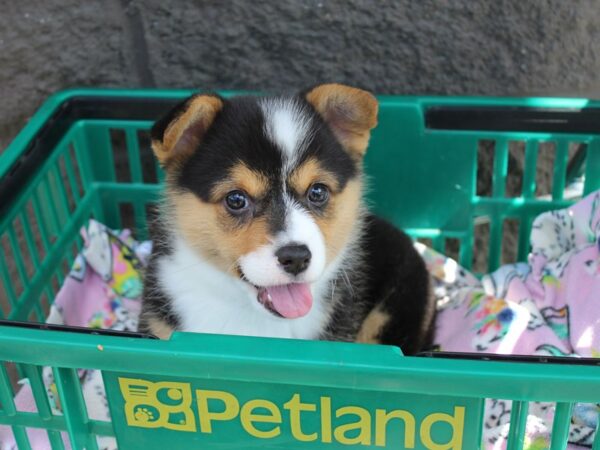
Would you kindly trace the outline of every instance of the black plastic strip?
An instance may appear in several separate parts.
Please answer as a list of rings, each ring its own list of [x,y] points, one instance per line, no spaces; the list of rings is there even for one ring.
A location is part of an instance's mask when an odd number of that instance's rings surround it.
[[[121,331],[106,329],[98,329],[74,326],[60,325],[31,322],[27,322],[4,320],[0,320],[0,326],[17,327],[21,328],[36,329],[47,331],[56,331],[69,332],[81,334],[97,335],[149,339],[159,339],[156,336],[139,332],[125,331]]]
[[[508,362],[538,363],[549,364],[577,365],[594,366],[600,366],[600,358],[583,358],[564,356],[566,357],[534,355],[504,355],[481,353],[442,352],[430,351],[419,353],[415,356],[424,357],[445,359],[464,360],[476,360],[485,361]]]
[[[151,99],[147,98],[86,96],[84,97],[74,97],[64,102],[38,131],[20,157],[13,165],[6,176],[0,179],[0,218],[4,214],[14,196],[27,185],[31,176],[36,170],[52,153],[57,144],[74,122],[85,119],[147,120],[155,121],[181,100],[179,99]]]
[[[474,107],[452,106],[434,106],[426,109],[425,114],[425,124],[428,129],[443,130],[482,131],[543,132],[581,134],[600,134],[600,108],[566,109],[550,109],[519,107]]]

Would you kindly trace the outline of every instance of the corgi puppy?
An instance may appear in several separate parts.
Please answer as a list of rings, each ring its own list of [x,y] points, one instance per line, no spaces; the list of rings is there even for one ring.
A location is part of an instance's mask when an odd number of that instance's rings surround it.
[[[372,94],[362,90],[338,84],[322,84],[294,96],[222,98],[211,94],[197,94],[182,102],[151,128],[152,148],[166,174],[163,201],[152,231],[154,247],[146,274],[140,329],[166,339],[175,331],[287,338],[334,340],[398,345],[405,354],[414,354],[431,344],[435,310],[426,268],[408,236],[381,219],[369,214],[363,202],[363,157],[367,149],[371,130],[377,125],[378,103]]]

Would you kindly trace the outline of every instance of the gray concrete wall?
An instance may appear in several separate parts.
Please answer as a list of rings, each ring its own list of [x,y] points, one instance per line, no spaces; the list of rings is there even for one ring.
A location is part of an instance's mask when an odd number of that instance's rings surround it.
[[[563,95],[586,96],[600,95],[600,3],[596,0],[566,1],[562,0],[425,0],[403,1],[340,0],[274,0],[270,1],[182,0],[21,0],[0,2],[0,150],[5,146],[47,96],[54,91],[77,86],[223,88],[274,90],[297,88],[320,81],[338,81],[359,85],[379,93],[521,95]]]

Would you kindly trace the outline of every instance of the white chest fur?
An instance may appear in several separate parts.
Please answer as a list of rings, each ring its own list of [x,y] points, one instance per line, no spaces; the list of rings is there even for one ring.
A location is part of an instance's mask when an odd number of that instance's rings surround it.
[[[323,304],[323,293],[329,283],[325,280],[315,283],[312,288],[314,300],[312,309],[306,316],[291,320],[276,317],[259,304],[256,297],[256,291],[245,282],[221,271],[203,259],[179,238],[175,243],[173,254],[164,257],[159,261],[158,276],[161,287],[172,300],[172,307],[180,320],[182,331],[206,333],[305,339],[315,339],[319,337],[329,317],[329,308]]]

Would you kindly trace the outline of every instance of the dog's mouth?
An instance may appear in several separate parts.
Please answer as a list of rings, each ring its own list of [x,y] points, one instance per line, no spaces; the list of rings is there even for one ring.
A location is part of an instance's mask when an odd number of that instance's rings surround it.
[[[259,303],[263,305],[268,311],[278,317],[289,319],[293,319],[305,316],[311,310],[313,299],[309,283],[291,283],[285,285],[262,287],[255,286],[258,291],[257,298]]]
[[[242,270],[238,266],[237,271],[241,279],[253,287],[257,292],[257,301],[268,311],[277,317],[287,319],[293,319],[305,316],[311,310],[313,299],[309,283],[291,283],[283,285],[261,287],[254,284],[245,276]]]

